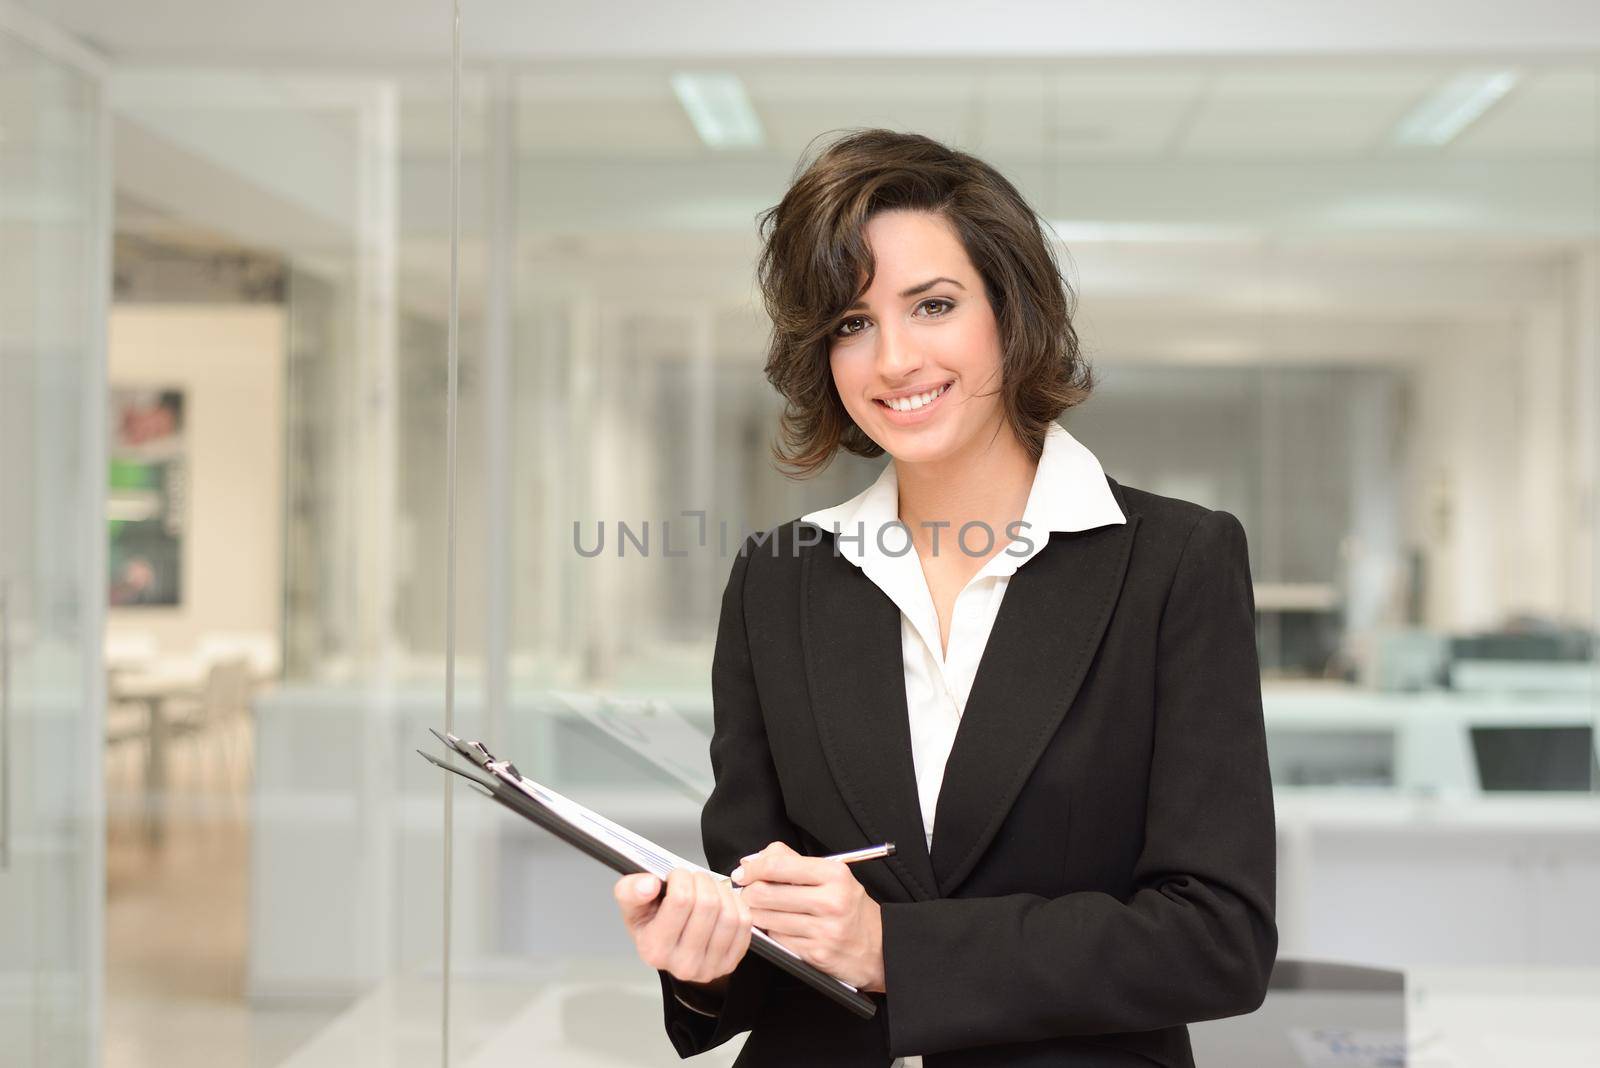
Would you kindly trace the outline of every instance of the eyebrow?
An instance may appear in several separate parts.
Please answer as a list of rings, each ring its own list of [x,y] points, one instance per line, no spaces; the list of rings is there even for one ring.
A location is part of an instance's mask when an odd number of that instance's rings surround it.
[[[904,290],[898,295],[903,299],[912,297],[927,291],[941,282],[946,282],[965,291],[965,287],[956,280],[941,276]],[[865,307],[865,301],[858,299],[846,309],[847,311]]]

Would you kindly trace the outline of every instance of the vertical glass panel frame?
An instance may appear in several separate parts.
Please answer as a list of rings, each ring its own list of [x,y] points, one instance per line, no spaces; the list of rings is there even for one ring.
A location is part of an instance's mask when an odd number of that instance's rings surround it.
[[[41,21],[8,5],[0,8],[0,324],[0,1045],[21,1065],[89,1068],[100,1060],[104,831],[100,769],[104,683],[99,646],[105,593],[103,526],[104,332],[107,293],[108,165],[103,66],[100,60]]]

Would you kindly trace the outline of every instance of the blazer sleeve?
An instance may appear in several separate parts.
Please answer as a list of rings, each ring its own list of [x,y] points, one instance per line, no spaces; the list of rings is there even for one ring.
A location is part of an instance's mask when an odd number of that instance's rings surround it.
[[[1278,946],[1274,914],[1276,841],[1255,639],[1255,611],[1244,529],[1232,513],[1210,510],[1191,528],[1158,626],[1154,726],[1143,846],[1134,870],[1134,892],[1126,901],[1100,892],[1078,892],[1054,898],[1026,894],[882,904],[886,1015],[892,1054],[903,1055],[1070,1035],[1149,1030],[1251,1012],[1263,1001]]]
[[[745,581],[752,557],[765,542],[753,536],[745,541],[734,561],[724,593],[712,664],[713,734],[709,748],[715,785],[701,812],[702,838],[708,865],[714,870],[729,873],[740,858],[778,840],[800,850],[800,833],[787,816],[768,742],[754,676],[745,621]],[[701,1053],[756,1025],[772,994],[775,980],[783,973],[764,960],[748,952],[731,976],[719,1013],[712,1017],[684,1007],[676,996],[676,982],[666,970],[660,972],[666,1030],[677,1052],[685,1058]]]

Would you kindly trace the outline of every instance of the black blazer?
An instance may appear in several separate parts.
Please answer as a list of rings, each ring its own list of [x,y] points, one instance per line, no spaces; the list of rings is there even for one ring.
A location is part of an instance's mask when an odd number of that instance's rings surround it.
[[[701,815],[709,866],[727,873],[740,857],[776,839],[811,855],[893,840],[899,854],[852,869],[882,909],[885,986],[876,1018],[864,1021],[750,954],[733,973],[720,1017],[700,1016],[677,1003],[670,976],[661,972],[666,1029],[684,1058],[750,1029],[738,1066],[887,1066],[895,1055],[923,1054],[927,1067],[1193,1065],[1185,1023],[1251,1012],[1262,1002],[1276,953],[1274,817],[1263,726],[1252,589],[1244,530],[1234,515],[1108,481],[1128,522],[1083,532],[1053,534],[1036,556],[1012,576],[970,692],[938,798],[932,855],[926,850],[910,749],[898,608],[858,567],[833,551],[834,534],[797,520],[744,542],[725,590],[713,664],[715,788]]]

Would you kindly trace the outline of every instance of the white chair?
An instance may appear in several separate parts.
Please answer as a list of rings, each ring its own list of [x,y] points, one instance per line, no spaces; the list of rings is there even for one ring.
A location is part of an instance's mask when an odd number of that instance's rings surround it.
[[[208,670],[198,700],[186,703],[173,702],[167,722],[168,738],[174,740],[193,738],[195,757],[200,760],[202,747],[210,751],[210,766],[221,773],[220,783],[225,791],[238,786],[229,734],[237,729],[247,709],[251,683],[250,664],[244,656],[227,656],[212,663]],[[211,780],[207,785],[216,786],[218,780]]]
[[[107,751],[108,786],[116,786],[116,793],[137,794],[142,787],[144,773],[141,765],[149,760],[150,724],[148,706],[142,702],[119,699],[115,687],[115,671],[108,666],[107,671],[105,726],[105,740]],[[138,761],[126,783],[123,782],[121,753],[134,752],[138,754]]]
[[[256,678],[269,678],[277,674],[280,658],[276,636],[270,633],[250,631],[213,631],[198,639],[196,651],[202,661],[210,663],[241,656],[247,660],[252,676]]]

